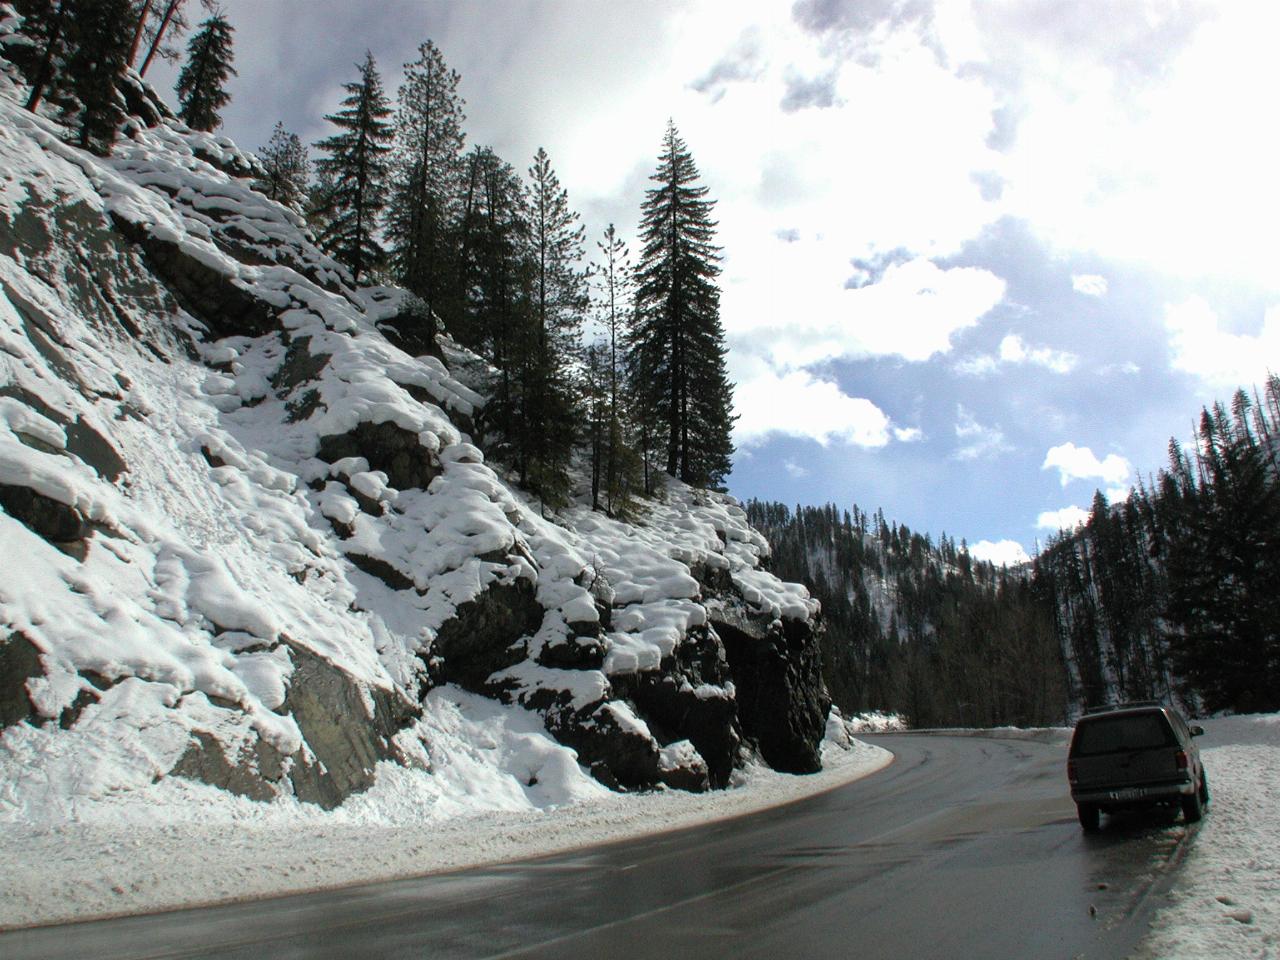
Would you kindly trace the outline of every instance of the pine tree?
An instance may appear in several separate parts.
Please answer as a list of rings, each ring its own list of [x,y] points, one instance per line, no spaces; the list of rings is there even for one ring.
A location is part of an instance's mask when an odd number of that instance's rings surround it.
[[[523,396],[521,408],[522,429],[517,441],[520,474],[549,500],[563,500],[577,419],[572,367],[588,299],[582,266],[584,232],[576,212],[569,208],[567,191],[561,187],[544,149],[539,148],[529,169],[525,201],[529,224],[527,253],[531,272],[529,335],[518,362]]]
[[[1273,710],[1280,706],[1280,480],[1269,466],[1267,455],[1250,425],[1251,400],[1241,391],[1234,400],[1232,416],[1219,404],[1201,414],[1198,455],[1200,482],[1192,486],[1187,470],[1180,470],[1181,522],[1169,549],[1169,621],[1178,628],[1169,639],[1178,667],[1209,709]]]
[[[419,47],[419,60],[405,65],[405,80],[399,90],[392,195],[387,218],[387,230],[393,267],[399,283],[422,298],[431,312],[446,315],[456,314],[460,307],[460,292],[450,283],[451,223],[457,218],[461,192],[464,104],[456,90],[461,76],[447,67],[439,49],[429,40]]]
[[[612,224],[608,225],[602,240],[597,242],[601,259],[595,275],[599,290],[598,319],[605,332],[602,362],[606,371],[607,412],[603,446],[599,453],[603,459],[602,480],[606,511],[612,515],[624,515],[629,512],[631,496],[642,482],[640,458],[630,438],[635,432],[633,420],[626,415],[625,344],[632,308],[633,280],[628,248]],[[599,502],[593,493],[593,507]]]
[[[601,508],[602,487],[604,482],[609,434],[609,379],[607,367],[608,347],[603,341],[588,344],[585,353],[583,395],[582,399],[585,413],[585,428],[582,432],[590,473],[590,488],[593,511]]]
[[[646,418],[656,419],[666,429],[666,472],[694,485],[715,485],[731,467],[732,387],[727,377],[723,328],[720,323],[718,286],[720,248],[714,244],[713,201],[706,199],[708,187],[696,184],[699,174],[687,146],[669,122],[658,167],[650,179],[657,185],[646,192],[641,225],[642,250],[638,269],[637,318],[631,345],[631,372]]]
[[[386,205],[389,151],[392,131],[387,121],[390,112],[372,53],[368,51],[357,81],[343,84],[348,94],[337,113],[325,117],[343,131],[318,143],[317,148],[329,155],[316,160],[317,171],[330,179],[332,187],[326,198],[326,215],[320,240],[323,247],[350,269],[355,280],[379,268],[385,254],[376,237],[379,216]]]
[[[264,169],[264,177],[254,183],[255,188],[271,199],[298,210],[302,209],[307,197],[310,162],[307,149],[296,134],[286,131],[282,122],[276,122],[270,141],[257,152]]]
[[[133,20],[131,0],[74,0],[72,11],[77,33],[77,39],[66,65],[73,93],[81,105],[79,139],[80,146],[106,155],[110,153],[124,112],[118,100],[118,83],[127,68],[127,58]]]
[[[188,61],[179,75],[175,89],[180,102],[179,117],[194,130],[212,131],[222,123],[218,113],[231,99],[223,87],[229,77],[237,75],[233,67],[232,33],[234,29],[223,15],[217,14],[202,23],[198,32],[193,35],[188,45]]]
[[[18,0],[16,10],[23,18],[22,31],[39,52],[35,62],[27,67],[30,86],[26,109],[35,112],[46,92],[54,84],[59,65],[66,51],[73,45],[76,34],[74,0]]]
[[[457,281],[466,295],[464,312],[451,328],[458,340],[485,358],[494,369],[489,398],[478,426],[496,458],[514,464],[518,458],[512,442],[519,432],[524,400],[518,369],[519,358],[528,347],[531,272],[527,254],[529,225],[523,186],[516,171],[487,147],[477,145],[466,158],[466,193],[457,232]]]

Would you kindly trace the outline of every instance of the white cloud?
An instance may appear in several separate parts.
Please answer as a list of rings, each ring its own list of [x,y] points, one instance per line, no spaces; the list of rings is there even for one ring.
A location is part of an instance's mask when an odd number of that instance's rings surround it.
[[[1109,504],[1121,503],[1128,499],[1133,489],[1132,485],[1118,485],[1107,489],[1104,493]]]
[[[902,428],[894,427],[893,433],[896,440],[905,443],[918,442],[924,439],[923,431],[919,427]]]
[[[770,435],[786,435],[811,439],[825,446],[834,441],[870,448],[881,447],[891,442],[890,418],[869,400],[847,396],[833,381],[819,379],[805,371],[791,371],[781,375],[771,369],[760,369],[751,378],[739,382],[735,391],[735,406],[739,417],[733,437],[739,447],[764,442]]]
[[[963,461],[981,459],[994,456],[1012,449],[1006,441],[1002,432],[998,427],[981,425],[963,405],[958,405],[955,432],[957,439],[962,442],[953,455],[954,459]]]
[[[788,459],[783,462],[783,467],[789,476],[798,479],[808,476],[811,471],[797,463],[794,459]]]
[[[826,248],[821,241],[804,239],[783,246],[773,242],[755,263],[741,268],[754,279],[751,283],[724,286],[722,311],[733,346],[768,358],[775,367],[793,369],[841,358],[897,357],[918,363],[951,350],[954,335],[974,325],[1004,298],[1005,282],[987,270],[965,267],[944,269],[925,258],[890,265],[876,282],[850,290],[843,285],[853,271],[845,252]],[[760,290],[756,284],[761,277],[773,282],[779,277],[789,278],[786,291]],[[748,248],[741,256],[752,257],[754,251]]]
[[[1084,274],[1086,275],[1072,275],[1072,284],[1075,291],[1086,295],[1100,298],[1106,295],[1108,288],[1108,281],[1104,276]]]
[[[1070,531],[1085,523],[1089,516],[1088,511],[1076,506],[1068,506],[1055,511],[1046,511],[1039,514],[1036,523],[1037,528],[1051,531],[1066,530]]]
[[[1119,363],[1109,364],[1099,368],[1098,373],[1102,375],[1111,375],[1115,374],[1126,375],[1136,375],[1140,373],[1141,369],[1137,364],[1132,361],[1125,361]]]
[[[1098,479],[1113,486],[1123,484],[1133,471],[1128,460],[1117,454],[1108,454],[1102,461],[1087,447],[1077,447],[1072,441],[1050,448],[1040,469],[1058,469],[1062,487],[1074,480]]]
[[[1008,334],[1001,340],[997,355],[982,354],[959,361],[954,368],[958,373],[975,376],[986,376],[995,372],[1001,364],[1012,365],[1032,365],[1042,367],[1060,374],[1070,373],[1077,365],[1080,359],[1076,354],[1044,347],[1029,347],[1018,334]]]
[[[1236,333],[1223,330],[1217,315],[1203,298],[1193,297],[1181,304],[1166,306],[1165,325],[1170,334],[1171,362],[1174,369],[1193,374],[1210,386],[1224,391],[1263,382],[1270,371],[1280,364],[1280,306],[1266,310],[1260,331],[1255,335]]]
[[[1015,79],[1007,95],[1020,120],[1001,169],[1006,185],[1002,198],[1010,214],[1024,218],[1055,247],[1150,264],[1163,273],[1243,279],[1275,291],[1279,285],[1274,267],[1274,224],[1280,220],[1280,191],[1274,190],[1274,159],[1280,151],[1280,128],[1255,122],[1270,109],[1268,93],[1280,84],[1280,62],[1273,54],[1274,37],[1280,30],[1280,6],[1230,3],[1197,4],[1110,4],[1107,17],[1098,17],[1087,4],[1077,9],[1094,24],[1074,23],[1050,32],[1018,4],[997,5],[990,19],[1018,17],[1017,23],[990,22],[985,38],[991,64]]]
[[[969,553],[976,559],[989,562],[998,566],[1012,566],[1027,562],[1031,559],[1022,545],[1015,541],[1007,539],[995,542],[985,539],[969,546]]]
[[[1028,347],[1017,334],[1008,334],[1001,342],[999,350],[1000,359],[1005,362],[1015,364],[1028,364],[1043,367],[1060,374],[1068,373],[1076,367],[1079,358],[1073,353],[1046,348]]]
[[[999,363],[995,355],[981,354],[958,361],[955,366],[956,371],[961,374],[980,377],[990,375],[998,369]]]
[[[952,336],[975,324],[1004,298],[1005,282],[988,271],[969,267],[942,269],[929,260],[919,259],[890,266],[878,283],[849,291],[847,309],[853,353],[861,352],[873,356],[898,356],[910,361],[923,361],[936,354],[950,352]]]

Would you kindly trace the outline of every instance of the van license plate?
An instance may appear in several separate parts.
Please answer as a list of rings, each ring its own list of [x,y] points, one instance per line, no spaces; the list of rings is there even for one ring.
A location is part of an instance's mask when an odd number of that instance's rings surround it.
[[[1137,788],[1130,788],[1122,790],[1109,792],[1110,799],[1117,801],[1127,801],[1139,799],[1142,795],[1141,789]]]

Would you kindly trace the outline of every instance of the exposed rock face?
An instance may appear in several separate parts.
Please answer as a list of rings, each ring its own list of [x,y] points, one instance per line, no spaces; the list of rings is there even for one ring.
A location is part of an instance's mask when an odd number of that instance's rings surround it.
[[[88,528],[86,521],[74,508],[42,495],[26,487],[0,484],[0,506],[11,516],[19,520],[40,536],[53,543],[68,543],[82,539],[87,534]]]
[[[544,714],[548,730],[560,741],[578,752],[580,761],[589,768],[596,779],[613,789],[650,787],[660,781],[660,749],[648,732],[638,728],[611,702],[602,702],[579,710],[557,705],[545,708]]]
[[[785,620],[766,622],[747,613],[739,604],[726,603],[712,613],[712,624],[723,641],[735,688],[738,712],[744,735],[758,745],[762,757],[773,769],[794,773],[811,773],[821,769],[820,745],[830,704],[821,675],[821,650],[811,621]]]
[[[299,336],[291,339],[283,362],[272,379],[272,385],[278,390],[288,392],[315,379],[324,368],[331,356],[321,353],[313,354],[311,350],[311,338],[307,336]]]
[[[420,301],[412,301],[396,315],[378,322],[378,329],[395,345],[408,354],[415,356],[429,355],[443,360],[443,354],[437,341],[438,328],[435,317],[426,309],[426,304]]]
[[[402,759],[392,738],[420,715],[419,709],[400,694],[380,688],[365,689],[346,672],[295,643],[289,646],[295,669],[284,707],[293,715],[316,762],[295,764],[290,773],[296,796],[329,809],[340,804],[348,795],[367,789],[373,782],[375,765],[379,760]]]
[[[664,784],[670,788],[694,792],[704,792],[712,788],[706,761],[688,740],[669,745],[661,751],[659,763],[659,774]]]
[[[738,703],[722,691],[730,673],[723,646],[714,632],[703,629],[694,632],[677,648],[676,655],[663,671],[648,671],[614,681],[620,692],[635,704],[657,738],[665,744],[688,739],[704,760],[710,785],[719,788],[727,785],[741,745]]]
[[[179,244],[147,233],[128,221],[118,217],[114,220],[120,231],[138,244],[153,272],[164,281],[185,309],[204,324],[214,336],[261,335],[276,326],[276,309],[224,274],[183,250]]]
[[[114,483],[127,469],[127,465],[123,458],[110,443],[81,418],[77,417],[75,421],[65,425],[66,441],[66,450],[94,468],[100,477]]]
[[[221,742],[211,734],[203,731],[193,731],[194,740],[170,772],[170,776],[181,776],[201,781],[241,796],[260,801],[272,800],[283,792],[282,780],[285,775],[282,755],[265,741],[257,740],[248,754],[229,757]]]
[[[39,660],[39,651],[26,637],[16,632],[0,643],[0,729],[31,718],[35,714],[26,687],[27,680],[44,675]]]
[[[439,628],[432,650],[433,656],[439,658],[438,677],[440,682],[457,684],[468,690],[485,692],[489,676],[525,659],[527,653],[523,638],[534,632],[542,621],[544,611],[537,601],[533,585],[527,580],[520,578],[508,583],[494,583],[476,600],[461,604],[454,617]]]
[[[254,800],[268,800],[290,791],[300,799],[331,810],[350,796],[372,786],[376,764],[382,760],[406,761],[394,742],[395,735],[419,717],[419,709],[400,694],[379,688],[366,689],[345,671],[303,647],[290,642],[289,647],[295,670],[283,709],[292,715],[304,737],[304,748],[287,757],[261,737],[231,753],[213,734],[195,729],[191,744],[170,773],[202,781]]]
[[[440,472],[439,463],[430,452],[423,448],[416,435],[400,427],[393,422],[388,421],[381,423],[362,422],[349,433],[321,437],[318,458],[332,463],[347,457],[364,457],[373,469],[385,472],[392,487],[399,489],[425,489]]]

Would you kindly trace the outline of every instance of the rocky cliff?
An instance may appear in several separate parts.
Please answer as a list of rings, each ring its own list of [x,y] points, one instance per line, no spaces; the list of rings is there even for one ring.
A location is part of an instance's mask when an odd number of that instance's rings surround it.
[[[438,729],[420,721],[430,698],[459,688],[534,714],[581,767],[612,788],[718,788],[752,754],[781,771],[816,771],[828,704],[819,674],[817,603],[763,569],[769,548],[733,499],[672,483],[629,524],[576,505],[550,517],[476,446],[473,422],[486,399],[467,372],[479,363],[442,334],[425,337],[412,301],[397,289],[360,287],[312,243],[298,215],[252,191],[253,162],[226,139],[185,129],[136,78],[127,91],[134,118],[109,159],[74,149],[54,118],[24,112],[20,76],[0,59],[0,762],[12,774],[8,802],[37,780],[108,795],[183,776],[261,801],[288,795],[331,808],[373,784],[382,763],[431,771],[443,761]],[[0,52],[15,25],[0,17]],[[532,768],[520,776],[531,788],[545,773]]]

